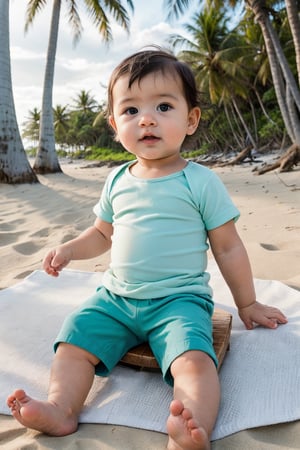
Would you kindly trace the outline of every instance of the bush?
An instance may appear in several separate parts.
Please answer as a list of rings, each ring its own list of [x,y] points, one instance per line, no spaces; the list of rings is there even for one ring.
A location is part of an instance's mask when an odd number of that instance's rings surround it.
[[[202,156],[203,156],[207,153],[207,149],[206,148],[202,148],[198,150],[188,151],[183,151],[182,153],[182,157],[186,159],[195,158]]]
[[[90,160],[111,161],[130,161],[135,159],[136,157],[128,152],[126,151],[121,151],[104,148],[90,147],[84,152],[84,156],[86,160]]]

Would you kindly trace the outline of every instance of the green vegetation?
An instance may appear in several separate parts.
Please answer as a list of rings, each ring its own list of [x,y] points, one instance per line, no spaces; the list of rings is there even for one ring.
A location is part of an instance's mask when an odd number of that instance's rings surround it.
[[[248,8],[241,9],[234,26],[229,19],[227,3],[213,2],[204,2],[202,9],[196,12],[185,26],[189,39],[179,35],[170,36],[169,43],[174,52],[177,51],[178,58],[188,63],[194,71],[201,98],[202,117],[197,132],[184,143],[183,156],[187,158],[193,158],[214,153],[238,152],[250,144],[256,149],[269,147],[270,149],[279,148],[283,143],[290,144],[284,120],[277,101],[277,96],[271,74],[270,65],[261,28],[254,20],[253,11]],[[114,140],[114,135],[107,123],[104,104],[98,104],[91,93],[83,90],[73,100],[73,105],[69,106],[58,105],[53,109],[56,147],[58,155],[90,160],[113,161],[128,161],[135,157],[123,150],[120,144]],[[295,78],[297,77],[297,67],[292,37],[286,10],[282,2],[271,2],[273,6],[268,17],[278,34],[282,49]],[[32,141],[32,147],[36,147],[39,127],[40,115],[36,108],[29,112],[28,120],[24,125],[23,136]]]
[[[90,160],[112,161],[119,162],[134,160],[135,156],[131,154],[126,151],[120,151],[104,148],[90,147],[85,153],[85,159]]]
[[[182,154],[183,158],[188,159],[195,158],[203,156],[207,153],[207,151],[204,147],[202,150],[187,151],[183,151]]]

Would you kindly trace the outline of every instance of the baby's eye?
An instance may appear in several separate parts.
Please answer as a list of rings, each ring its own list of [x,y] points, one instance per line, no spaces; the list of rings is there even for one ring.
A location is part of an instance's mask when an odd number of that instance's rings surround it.
[[[130,107],[125,110],[125,114],[130,115],[132,115],[137,114],[138,110],[136,107]]]
[[[168,104],[166,103],[163,103],[158,106],[158,110],[162,112],[166,112],[170,110],[171,109],[173,108]]]

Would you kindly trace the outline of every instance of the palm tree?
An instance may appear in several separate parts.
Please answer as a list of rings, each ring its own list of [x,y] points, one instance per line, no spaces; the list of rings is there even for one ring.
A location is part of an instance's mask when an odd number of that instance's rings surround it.
[[[29,111],[29,116],[24,124],[23,123],[24,127],[22,133],[22,137],[28,139],[32,141],[35,148],[37,147],[39,135],[40,119],[40,112],[37,108],[33,108],[33,110]]]
[[[36,173],[52,173],[61,171],[55,149],[55,139],[53,121],[52,94],[53,90],[55,59],[57,44],[59,23],[61,6],[63,0],[53,0],[52,14],[47,55],[42,104],[40,133],[38,150],[35,162],[33,167]],[[129,18],[126,10],[122,4],[122,0],[113,0],[109,1],[105,0],[84,0],[85,6],[104,41],[108,44],[112,39],[112,33],[108,17],[106,11],[111,14],[116,21],[127,31],[129,31]],[[69,21],[72,27],[74,34],[74,43],[76,43],[81,35],[82,27],[78,11],[79,0],[64,0],[68,9]],[[31,25],[36,15],[46,4],[46,0],[29,0],[27,6],[25,30]],[[133,4],[132,0],[126,0],[129,7],[133,10]]]
[[[285,0],[287,15],[292,35],[295,48],[296,62],[297,69],[298,75],[298,82],[300,87],[300,26],[299,11],[300,7],[299,0]]]
[[[263,35],[277,99],[278,103],[287,132],[292,142],[300,147],[300,121],[299,117],[300,111],[300,92],[283,51],[277,34],[270,19],[270,15],[275,13],[271,6],[283,2],[263,0],[245,0],[245,4],[253,12],[255,20],[260,27]],[[300,42],[300,31],[298,11],[299,9],[299,4],[298,0],[285,0],[286,7],[289,21],[292,32],[292,36],[296,53],[297,62],[298,78],[300,78],[299,66],[300,62],[299,50]],[[190,0],[165,0],[165,5],[169,12],[169,17],[177,16],[184,11],[191,4]],[[223,5],[227,2],[221,2],[217,0],[206,0],[206,4]],[[238,0],[226,0],[232,6],[242,2]]]
[[[0,183],[32,183],[38,181],[27,159],[26,154],[21,139],[16,117],[12,87],[9,42],[9,0],[0,0],[0,40],[1,44],[0,49]]]
[[[247,0],[247,4],[251,9],[257,22],[261,28],[265,43],[277,99],[285,125],[287,131],[292,142],[300,146],[300,122],[299,118],[300,108],[300,92],[281,46],[278,36],[271,22],[270,17],[271,10],[267,8],[266,0]]]
[[[245,43],[241,41],[240,36],[228,30],[228,18],[223,10],[216,8],[212,5],[205,7],[202,12],[195,14],[192,19],[192,23],[184,26],[191,37],[190,39],[177,35],[172,35],[170,41],[175,46],[181,45],[187,48],[179,53],[179,57],[189,63],[194,71],[198,89],[202,92],[208,92],[211,103],[219,105],[223,104],[229,124],[232,130],[234,128],[230,122],[230,116],[227,112],[229,103],[233,106],[234,113],[242,124],[246,135],[254,147],[256,147],[256,141],[240,110],[240,100],[247,98],[249,87],[248,89],[249,68],[245,69],[241,63],[246,49]]]
[[[70,114],[68,110],[68,106],[56,105],[56,106],[53,110],[54,122],[54,126],[55,136],[56,142],[61,144],[65,143],[65,138],[67,133],[69,129],[69,124]]]
[[[90,93],[89,91],[81,90],[73,100],[74,104],[75,110],[80,111],[85,113],[93,111],[94,109],[98,107],[97,101],[95,99]]]

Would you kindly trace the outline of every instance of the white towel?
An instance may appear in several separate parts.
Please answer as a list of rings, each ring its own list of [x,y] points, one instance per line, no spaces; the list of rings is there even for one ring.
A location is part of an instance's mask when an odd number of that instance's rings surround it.
[[[216,306],[230,311],[233,315],[233,326],[230,349],[225,358],[220,374],[222,392],[221,405],[212,438],[219,439],[244,429],[300,419],[300,293],[277,281],[255,280],[258,300],[281,308],[289,318],[289,323],[274,330],[259,328],[247,332],[237,316],[230,293],[214,263],[210,262],[209,268]],[[11,414],[6,405],[6,396],[16,388],[24,388],[32,397],[46,398],[49,372],[53,355],[52,343],[66,314],[94,292],[96,286],[101,285],[101,274],[65,269],[59,278],[51,278],[41,271],[36,271],[17,285],[0,291],[0,414]],[[173,390],[163,382],[159,373],[151,373],[117,366],[109,378],[96,378],[80,418],[81,423],[106,423],[166,432],[165,425]]]

